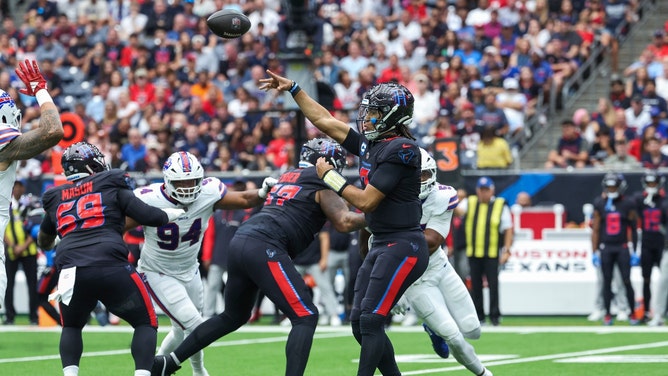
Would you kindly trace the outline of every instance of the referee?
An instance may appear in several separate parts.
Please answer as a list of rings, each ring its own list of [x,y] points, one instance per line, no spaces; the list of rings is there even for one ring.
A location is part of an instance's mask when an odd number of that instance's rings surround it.
[[[475,194],[462,201],[457,208],[458,214],[464,216],[464,228],[466,243],[466,252],[469,263],[471,280],[472,296],[478,317],[482,325],[485,321],[485,316],[483,300],[483,276],[486,277],[489,289],[489,314],[491,325],[498,326],[500,317],[498,279],[499,265],[504,265],[510,256],[510,250],[513,240],[512,222],[509,208],[504,198],[494,197],[495,189],[493,181],[488,177],[481,177],[477,182]]]

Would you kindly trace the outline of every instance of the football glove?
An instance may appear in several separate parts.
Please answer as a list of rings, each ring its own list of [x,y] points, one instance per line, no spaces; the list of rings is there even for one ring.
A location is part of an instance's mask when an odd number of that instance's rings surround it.
[[[630,255],[630,265],[632,266],[636,266],[640,265],[640,258],[636,252],[632,252]]]
[[[593,253],[592,258],[592,262],[593,266],[598,268],[601,264],[600,256],[600,252],[597,250]]]
[[[410,310],[410,305],[407,299],[406,299],[404,295],[403,294],[395,305],[391,310],[392,315],[405,315],[406,312]]]
[[[268,177],[264,179],[261,187],[258,191],[258,196],[263,199],[267,197],[268,193],[270,192],[272,188],[278,181],[278,180],[272,177]]]
[[[182,209],[172,208],[163,208],[162,210],[167,214],[169,222],[172,222],[185,213],[186,212]]]
[[[19,89],[20,93],[30,96],[35,96],[37,92],[43,89],[47,89],[47,82],[40,70],[36,61],[26,59],[25,62],[20,62],[18,67],[15,71],[17,75],[25,85],[26,89]]]

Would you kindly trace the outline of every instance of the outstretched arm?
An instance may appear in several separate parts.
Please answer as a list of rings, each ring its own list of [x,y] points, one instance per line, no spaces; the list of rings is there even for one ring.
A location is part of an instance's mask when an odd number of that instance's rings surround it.
[[[271,77],[260,80],[261,84],[260,89],[264,90],[275,89],[279,91],[286,91],[290,92],[303,113],[317,128],[333,139],[340,143],[344,141],[350,129],[349,125],[332,116],[329,111],[313,99],[293,81],[285,77],[280,76],[267,69],[266,73]]]
[[[26,89],[20,89],[21,93],[32,96],[36,96],[37,100],[40,105],[41,114],[38,129],[28,132],[17,137],[6,146],[0,153],[0,170],[5,170],[7,165],[16,160],[22,160],[29,159],[54,146],[62,139],[64,134],[61,120],[57,109],[46,88],[46,81],[43,77],[39,69],[36,61],[31,61],[27,60],[23,63],[19,63],[16,73],[26,86]]]
[[[264,180],[260,189],[255,189],[243,191],[229,191],[225,196],[215,203],[214,208],[224,210],[231,210],[251,208],[261,205],[265,200],[272,187],[277,183],[277,179],[270,177],[264,178]]]

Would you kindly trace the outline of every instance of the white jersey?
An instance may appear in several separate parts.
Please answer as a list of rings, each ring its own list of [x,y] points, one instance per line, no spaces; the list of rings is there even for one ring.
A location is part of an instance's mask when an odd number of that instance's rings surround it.
[[[423,230],[430,228],[440,234],[445,238],[448,236],[451,226],[452,215],[459,202],[456,189],[450,186],[437,183],[432,189],[422,205],[422,210],[421,227]],[[434,253],[442,252],[441,246]]]
[[[151,271],[172,276],[185,282],[189,281],[194,277],[199,266],[197,259],[204,233],[208,226],[208,222],[214,211],[214,204],[224,197],[227,192],[226,186],[218,178],[205,178],[202,182],[202,189],[197,199],[185,207],[168,196],[162,183],[155,183],[143,188],[137,188],[134,192],[136,196],[149,205],[160,208],[182,208],[187,209],[186,213],[172,222],[160,227],[143,226],[145,240],[138,265],[140,271]]]
[[[0,230],[4,236],[5,230],[9,222],[10,208],[10,204],[12,200],[12,196],[13,186],[16,179],[16,171],[18,162],[14,160],[5,171],[0,171]],[[0,124],[0,151],[2,151],[12,140],[20,135],[20,131],[6,124]],[[4,263],[5,251],[4,246],[4,242],[0,242],[0,307],[4,306],[4,301],[7,279]]]

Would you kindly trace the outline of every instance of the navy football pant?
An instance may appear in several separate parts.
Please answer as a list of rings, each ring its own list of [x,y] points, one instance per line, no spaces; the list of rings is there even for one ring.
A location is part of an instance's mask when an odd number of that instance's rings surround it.
[[[158,321],[148,292],[139,275],[130,264],[122,266],[77,267],[73,296],[68,306],[60,302],[61,318],[63,327],[60,342],[60,354],[63,368],[73,365],[78,365],[83,351],[82,330],[99,300],[113,313],[131,324],[134,329],[134,333],[131,346],[131,352],[135,362],[135,369],[150,370],[152,366],[157,339],[157,331]]]
[[[303,376],[306,367],[318,318],[318,312],[302,276],[297,272],[291,259],[285,250],[279,250],[264,241],[245,236],[234,236],[228,248],[228,277],[225,293],[225,311],[199,325],[174,352],[179,361],[183,361],[221,337],[236,330],[248,321],[260,290],[291,320],[292,326],[286,345],[286,376]]]
[[[612,290],[612,284],[614,265],[618,265],[622,281],[625,286],[628,304],[632,315],[635,305],[634,291],[630,281],[630,255],[626,244],[605,244],[600,251],[601,255],[601,265],[603,276],[603,293],[605,310],[607,315],[610,315],[610,308],[613,295]]]
[[[651,307],[651,280],[652,270],[654,266],[660,267],[663,251],[663,247],[642,247],[641,259],[641,263],[643,282],[643,296],[644,310],[646,314],[649,314]]]
[[[377,367],[384,376],[400,375],[395,359],[392,345],[384,330],[385,319],[405,290],[423,274],[427,267],[429,258],[427,245],[422,232],[409,233],[393,234],[390,241],[386,238],[376,238],[357,275],[354,291],[354,299],[351,314],[351,323],[354,336],[361,346],[360,361],[358,369],[358,376],[372,376]]]

